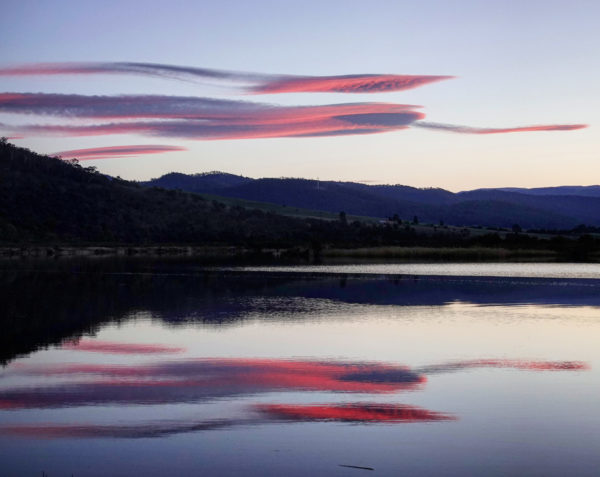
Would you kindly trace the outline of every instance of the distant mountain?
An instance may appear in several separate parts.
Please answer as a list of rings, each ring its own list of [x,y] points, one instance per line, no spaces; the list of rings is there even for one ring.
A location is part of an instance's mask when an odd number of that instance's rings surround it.
[[[594,185],[590,186],[562,186],[554,187],[532,188],[504,188],[496,189],[511,192],[516,192],[531,195],[539,195],[544,196],[549,195],[562,196],[567,195],[571,196],[594,197],[600,197],[600,185]]]
[[[479,225],[497,227],[512,227],[515,223],[524,228],[547,229],[569,229],[581,224],[600,226],[600,186],[579,187],[575,186],[534,189],[505,188],[499,189],[481,189],[456,193],[437,188],[420,189],[403,185],[367,185],[359,183],[286,178],[273,178],[253,179],[219,172],[189,176],[175,174],[177,185],[173,185],[172,174],[148,181],[144,185],[159,185],[163,187],[255,201],[268,202],[284,206],[321,210],[334,213],[343,211],[349,214],[384,218],[396,215],[405,220],[412,220],[415,215],[423,222],[436,223],[442,221],[447,224],[466,226]]]
[[[600,224],[600,197],[589,197],[573,195],[532,195],[521,193],[490,189],[492,190],[478,190],[467,192],[462,192],[457,195],[463,200],[481,201],[483,200],[494,201],[537,210],[551,212],[558,216],[564,217],[566,227],[576,223],[574,222],[595,225]]]
[[[142,184],[160,187],[167,189],[179,189],[191,192],[195,192],[210,193],[224,188],[237,186],[249,182],[253,181],[253,179],[217,171],[215,172],[188,175],[174,172],[164,175],[159,178]]]

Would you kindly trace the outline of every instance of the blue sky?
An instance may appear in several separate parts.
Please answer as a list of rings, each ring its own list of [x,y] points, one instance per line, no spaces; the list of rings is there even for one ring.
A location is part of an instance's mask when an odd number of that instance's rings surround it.
[[[93,95],[167,95],[258,102],[281,106],[321,105],[374,102],[419,105],[428,122],[484,128],[509,128],[534,125],[587,124],[588,128],[568,131],[518,132],[498,134],[466,134],[414,127],[375,134],[316,137],[205,140],[128,134],[82,136],[25,134],[14,142],[44,153],[90,148],[156,144],[188,149],[133,157],[106,158],[89,161],[103,172],[133,179],[147,179],[170,171],[193,172],[220,170],[251,176],[287,176],[394,183],[457,190],[485,187],[599,183],[597,124],[600,104],[599,36],[596,23],[600,15],[599,1],[542,1],[306,2],[227,1],[209,2],[13,1],[4,1],[0,29],[0,68],[42,62],[144,62],[270,74],[325,76],[357,74],[451,75],[456,77],[412,89],[381,93],[296,93],[251,95],[227,82],[194,82],[129,75],[60,75],[0,76],[0,92]],[[12,126],[66,123],[66,118],[0,113],[1,134],[10,135]],[[94,124],[90,118],[68,118],[68,124]]]

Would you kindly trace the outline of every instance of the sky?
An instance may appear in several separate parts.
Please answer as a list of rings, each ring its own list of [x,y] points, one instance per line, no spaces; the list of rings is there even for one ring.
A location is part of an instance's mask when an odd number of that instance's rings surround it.
[[[16,144],[44,153],[77,158],[104,173],[142,181],[173,171],[195,173],[218,170],[253,177],[298,177],[444,188],[455,191],[486,187],[529,187],[600,184],[599,148],[600,100],[600,35],[597,28],[600,6],[598,1],[351,1],[115,1],[4,1],[0,24],[0,133]]]

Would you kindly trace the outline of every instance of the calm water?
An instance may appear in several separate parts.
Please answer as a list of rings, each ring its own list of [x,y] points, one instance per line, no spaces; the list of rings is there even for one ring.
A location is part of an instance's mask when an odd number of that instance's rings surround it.
[[[102,260],[95,262],[24,262],[0,264],[0,299],[6,306],[2,319],[0,390],[0,476],[76,476],[265,475],[359,475],[370,472],[382,475],[557,475],[600,475],[600,265],[564,264],[434,264],[290,267],[204,268],[197,263]]]

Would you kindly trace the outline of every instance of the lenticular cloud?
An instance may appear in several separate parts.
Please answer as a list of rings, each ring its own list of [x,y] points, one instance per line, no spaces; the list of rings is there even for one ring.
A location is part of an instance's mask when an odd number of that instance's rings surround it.
[[[87,160],[111,158],[128,157],[177,151],[186,151],[187,148],[177,146],[161,145],[126,145],[122,146],[116,146],[92,148],[72,150],[59,152],[52,154],[63,159],[71,159],[76,158],[79,160]]]
[[[589,125],[583,124],[562,124],[540,125],[527,126],[504,128],[482,128],[438,123],[420,122],[414,125],[424,128],[434,129],[451,132],[466,134],[474,134],[481,135],[520,132],[551,131],[568,131],[586,128]]]
[[[29,64],[11,67],[0,68],[0,76],[76,75],[109,74],[129,74],[187,81],[207,80],[240,83],[244,91],[255,94],[266,94],[298,92],[374,93],[405,90],[415,88],[430,83],[452,78],[452,76],[430,75],[407,75],[373,74],[326,76],[312,76],[269,74],[237,72],[205,68],[149,63],[127,62],[99,62],[83,63],[49,63]]]
[[[402,75],[349,75],[345,76],[312,76],[282,78],[266,82],[251,89],[255,94],[292,93],[302,92],[373,93],[399,91],[411,89],[430,83],[452,78],[452,76],[403,75]]]
[[[373,103],[369,102],[308,106],[294,106],[288,107],[245,101],[217,99],[201,97],[157,95],[139,95],[93,96],[66,94],[21,93],[0,93],[0,112],[15,114],[22,114],[71,118],[124,119],[177,119],[220,120],[229,122],[276,123],[286,123],[319,119],[337,116],[376,113],[394,113],[414,110],[420,106],[392,103]]]
[[[480,135],[540,131],[569,131],[588,127],[584,124],[556,124],[495,128],[482,128],[427,122],[423,113],[417,110],[419,106],[391,103],[365,102],[303,106],[279,106],[273,104],[189,96],[143,95],[87,96],[83,95],[8,92],[0,94],[0,113],[58,117],[69,121],[64,123],[11,125],[0,124],[13,138],[31,135],[86,136],[125,134],[195,140],[218,140],[292,137],[296,138],[371,134],[403,130],[412,126],[459,133]],[[0,68],[0,76],[127,74],[186,81],[211,81],[232,83],[242,91],[253,94],[296,93],[376,93],[401,91],[452,78],[451,76],[425,75],[363,74],[328,76],[309,76],[248,73],[184,66],[131,62],[98,62],[94,63],[46,63]],[[186,149],[159,145],[140,146],[136,145],[58,152],[64,158],[96,159],[158,153]]]
[[[28,135],[90,136],[114,134],[128,134],[202,140],[321,136],[376,133],[402,129],[425,117],[423,113],[415,111],[418,106],[390,103],[349,103],[325,105],[285,107],[253,102],[191,97],[149,95],[96,96],[45,94],[0,93],[0,112],[45,116],[53,116],[68,119],[104,119],[112,122],[89,124],[52,124],[15,126],[11,131]]]

